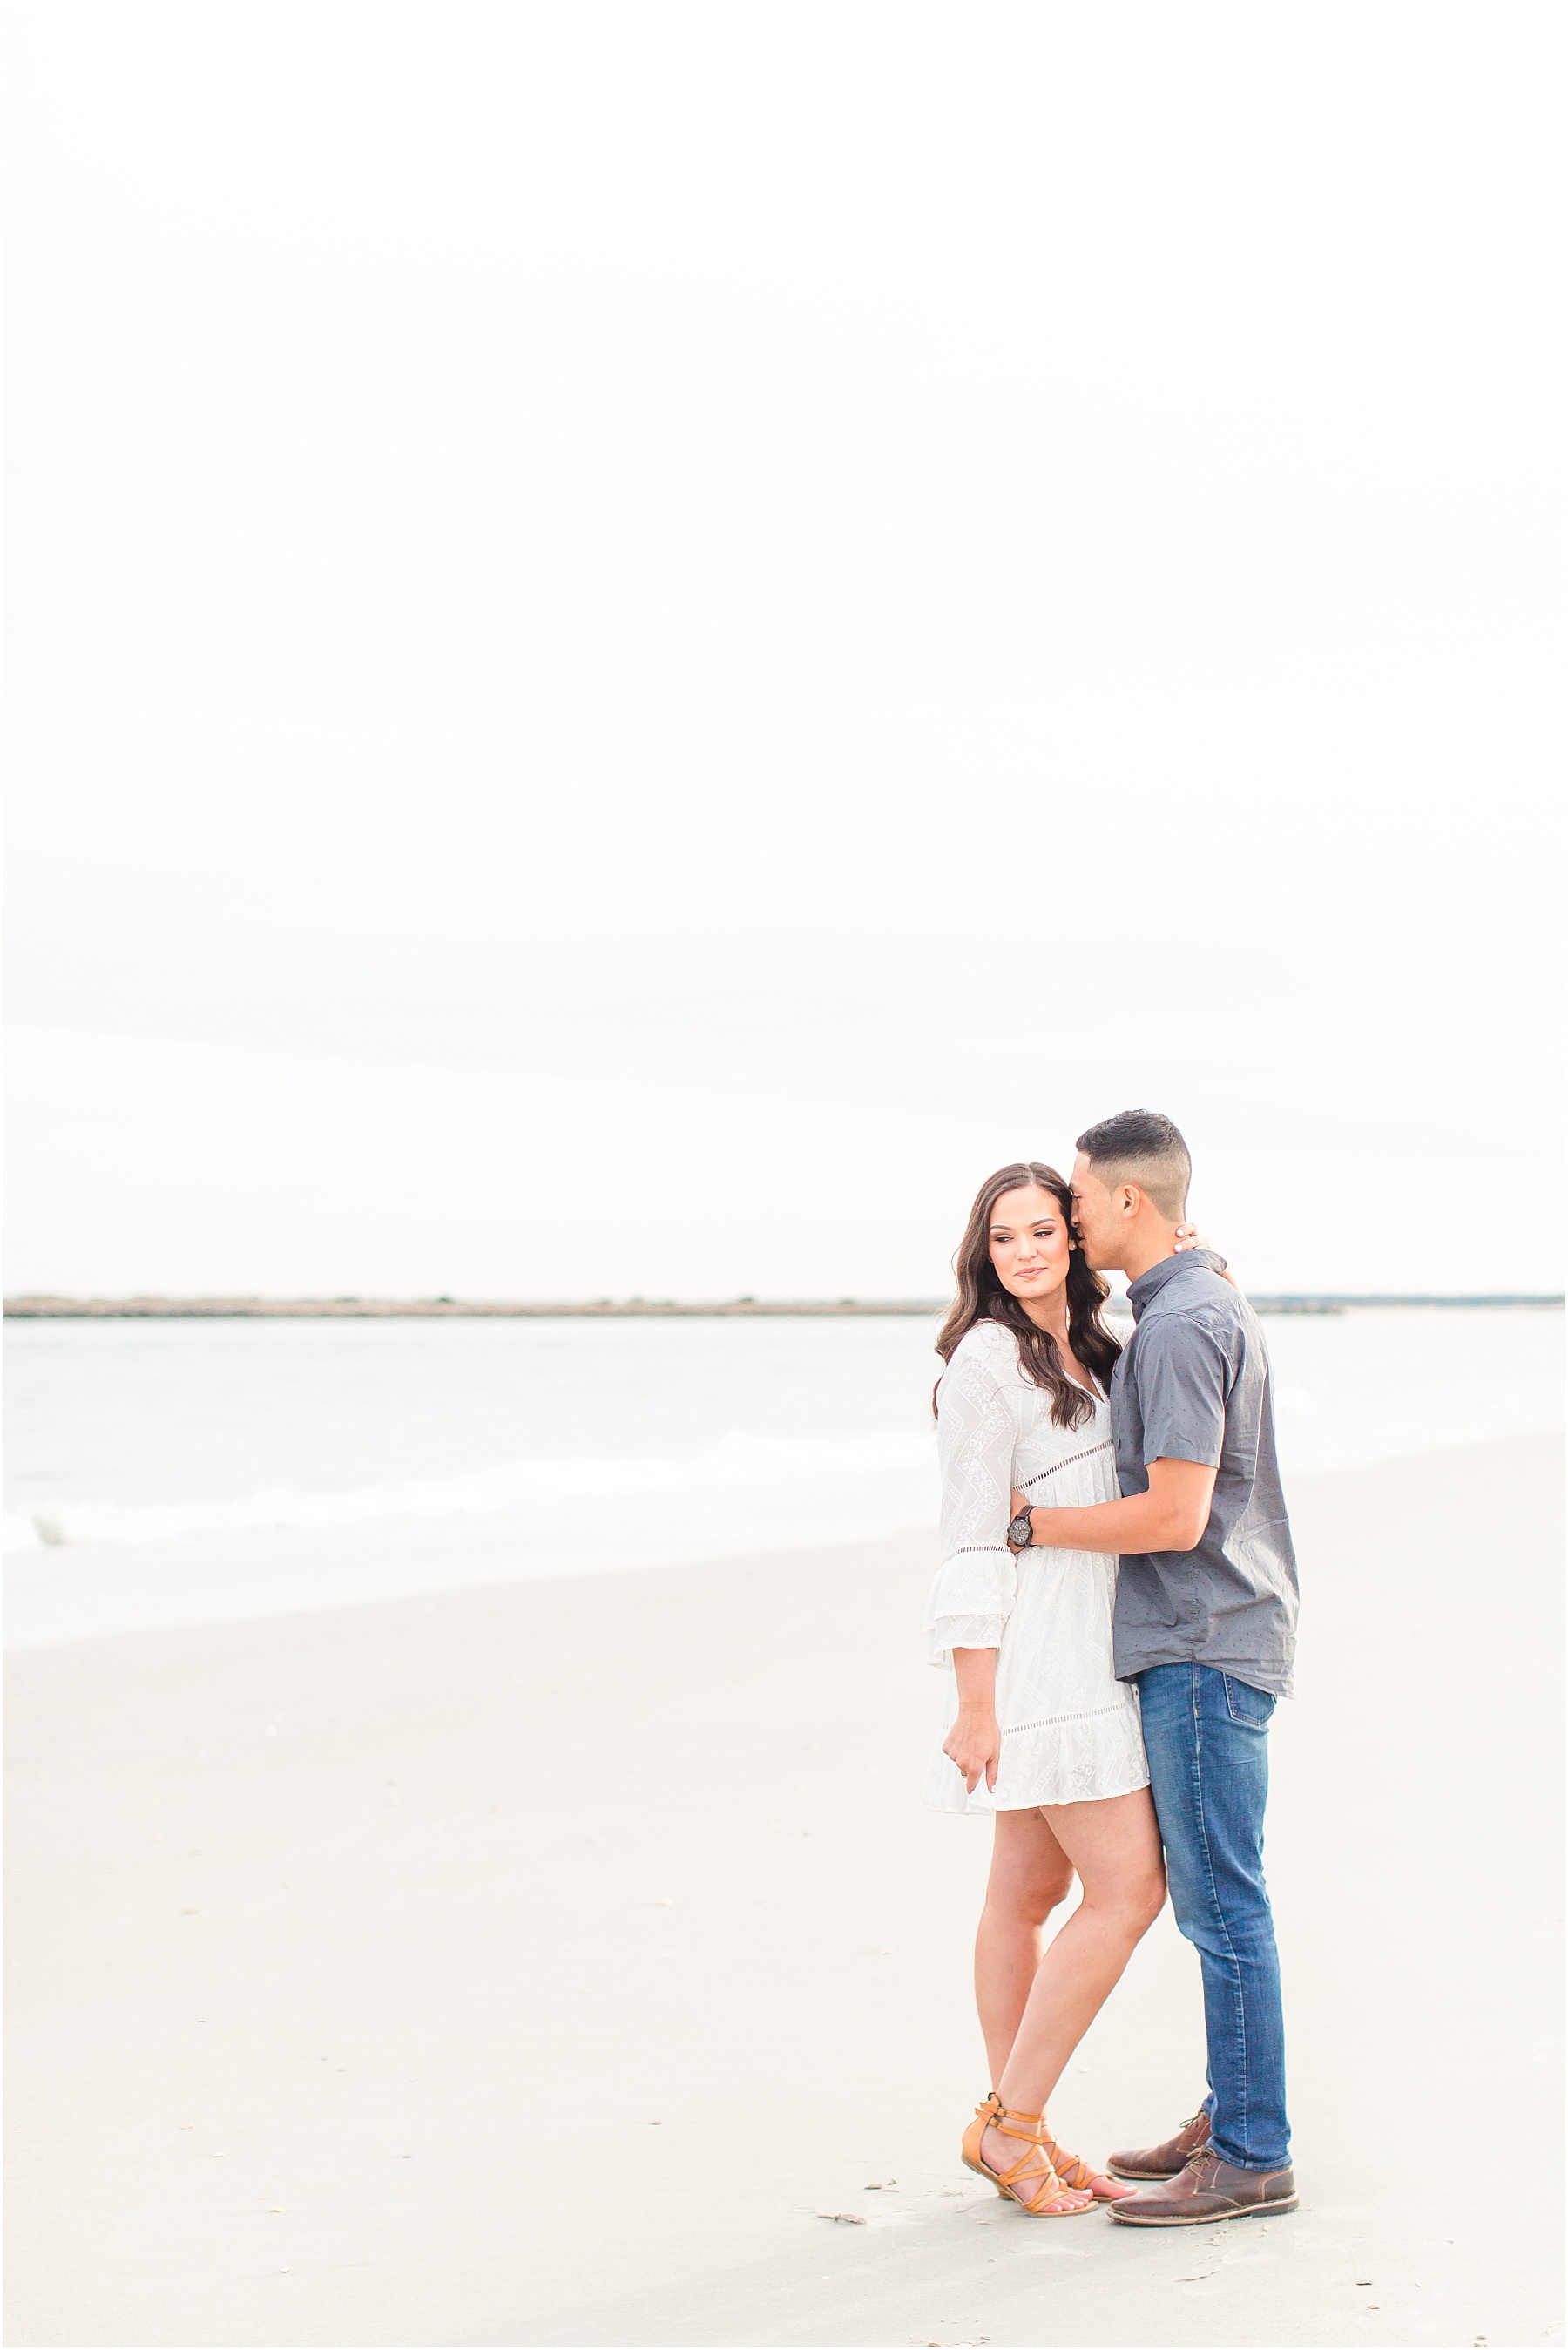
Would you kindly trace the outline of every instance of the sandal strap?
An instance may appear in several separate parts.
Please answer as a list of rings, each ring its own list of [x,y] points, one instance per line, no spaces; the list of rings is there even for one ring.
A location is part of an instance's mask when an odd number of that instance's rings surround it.
[[[1005,2106],[994,2090],[985,2103],[975,2107],[975,2116],[1000,2134],[1034,2145],[1041,2142],[1044,2115],[1032,2115],[1016,2112]],[[1017,2123],[1030,2125],[1023,2128],[1009,2126]]]
[[[1007,2108],[999,2100],[990,2125],[1003,2135],[1039,2143],[1044,2136],[1044,2115],[1024,2114]],[[1008,2126],[1019,2123],[1029,2126],[1022,2128]]]
[[[1039,2183],[1033,2194],[1023,2207],[1033,2214],[1044,2203],[1054,2199],[1064,2191],[1069,2191],[1068,2183],[1062,2178],[1053,2164],[1046,2158],[1044,2169],[1039,2174]]]
[[[1042,2147],[1065,2186],[1080,2191],[1089,2191],[1094,2179],[1099,2176],[1081,2157],[1065,2155],[1056,2141],[1047,2135],[1042,2137]]]

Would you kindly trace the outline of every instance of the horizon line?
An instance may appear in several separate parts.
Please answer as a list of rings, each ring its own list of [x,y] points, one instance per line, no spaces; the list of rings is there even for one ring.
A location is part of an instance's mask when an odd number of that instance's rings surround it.
[[[254,1293],[183,1296],[139,1292],[117,1297],[83,1296],[62,1293],[22,1293],[4,1299],[5,1319],[440,1318],[596,1318],[769,1316],[933,1315],[947,1311],[951,1299],[758,1298],[748,1295],[725,1300],[619,1299],[514,1301],[436,1297],[393,1299],[342,1295],[332,1297],[274,1297]],[[1438,1293],[1262,1292],[1249,1294],[1249,1301],[1258,1312],[1330,1313],[1367,1307],[1561,1307],[1563,1293]]]

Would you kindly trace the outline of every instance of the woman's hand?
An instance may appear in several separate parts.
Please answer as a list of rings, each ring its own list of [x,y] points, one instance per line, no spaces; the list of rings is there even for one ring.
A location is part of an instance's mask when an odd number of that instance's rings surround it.
[[[1193,1224],[1177,1226],[1174,1245],[1175,1253],[1179,1253],[1197,1249],[1213,1250],[1213,1245]],[[1222,1264],[1219,1269],[1221,1277],[1231,1282],[1233,1286],[1240,1286],[1227,1267]]]
[[[964,1776],[966,1792],[972,1794],[982,1773],[989,1792],[994,1789],[1001,1751],[1001,1736],[993,1704],[987,1702],[961,1703],[959,1714],[948,1734],[942,1750]]]

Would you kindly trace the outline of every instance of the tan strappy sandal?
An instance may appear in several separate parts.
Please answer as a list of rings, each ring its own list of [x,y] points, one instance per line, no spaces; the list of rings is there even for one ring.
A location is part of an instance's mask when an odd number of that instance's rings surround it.
[[[1044,2150],[1044,2116],[1015,2113],[1005,2107],[994,2090],[986,2103],[976,2108],[975,2118],[962,2135],[962,2158],[969,2168],[991,2180],[1001,2196],[1017,2201],[1025,2214],[1045,2218],[1081,2216],[1096,2208],[1093,2200],[1055,2210],[1044,2208],[1063,2193],[1072,2191]],[[1026,2150],[1008,2170],[999,2173],[985,2160],[981,2149],[984,2133],[989,2126],[1024,2144]],[[1029,2167],[1037,2155],[1044,2168],[1036,2170]]]

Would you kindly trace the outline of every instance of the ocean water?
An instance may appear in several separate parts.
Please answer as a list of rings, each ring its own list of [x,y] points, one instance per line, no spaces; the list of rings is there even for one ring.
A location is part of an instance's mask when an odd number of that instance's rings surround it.
[[[659,1564],[868,1539],[935,1522],[937,1488],[929,1409],[936,1319],[8,1323],[7,1639],[24,1645],[143,1625],[238,1617],[521,1576]],[[1563,1424],[1563,1315],[1552,1310],[1434,1308],[1269,1318],[1286,1474],[1324,1471]]]

